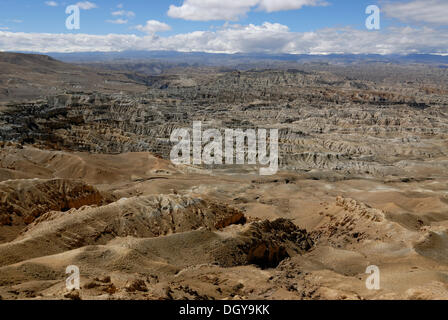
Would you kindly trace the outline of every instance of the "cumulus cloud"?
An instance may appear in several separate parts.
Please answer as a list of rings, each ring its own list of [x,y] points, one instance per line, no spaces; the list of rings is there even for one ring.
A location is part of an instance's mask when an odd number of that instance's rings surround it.
[[[427,23],[437,25],[444,25],[448,26],[448,1],[444,0],[414,0],[416,1],[404,2],[394,2],[396,3],[388,2],[383,6],[383,10],[389,17],[398,19],[404,22],[412,22]]]
[[[87,1],[83,1],[85,2],[80,2],[76,3],[76,7],[77,6],[81,9],[85,10],[89,10],[94,9],[99,7],[94,3]]]
[[[330,4],[326,1],[320,0],[280,0],[282,1],[276,0],[261,0],[259,4],[259,9],[263,10],[267,12],[283,11],[288,10],[295,10],[300,9],[305,6],[326,6]]]
[[[128,22],[128,20],[126,19],[117,19],[113,20],[106,20],[106,22],[114,24],[127,24]]]
[[[144,36],[111,34],[107,35],[20,33],[5,31],[0,31],[0,50],[5,51],[67,52],[100,51],[149,50],[171,50],[189,52],[231,53],[274,53],[310,54],[350,53],[357,54],[396,54],[429,53],[448,54],[448,34],[428,27],[417,28],[405,27],[396,27],[378,32],[354,29],[350,27],[321,29],[314,32],[291,32],[288,27],[280,24],[267,22],[261,25],[226,25],[219,29],[211,31],[198,31],[165,37],[154,36],[154,32],[168,30],[169,26],[160,22],[150,22],[140,28],[149,35]]]
[[[122,16],[131,17],[129,18],[135,17],[135,13],[133,11],[119,10],[117,11],[115,11],[111,13],[114,16]]]
[[[248,12],[253,7],[259,3],[259,0],[224,1],[216,0],[185,0],[181,6],[170,5],[168,15],[173,18],[178,18],[188,20],[200,21],[219,20],[235,20]]]
[[[327,5],[328,3],[322,0],[240,0],[236,1],[230,0],[226,1],[218,0],[184,0],[181,6],[170,5],[168,12],[168,16],[187,20],[200,21],[223,20],[236,20],[246,14],[253,9],[269,12],[300,9],[304,6],[308,6]]]
[[[148,20],[145,25],[139,25],[134,28],[140,31],[151,35],[152,35],[158,32],[168,31],[172,29],[171,28],[168,24],[155,20]]]
[[[46,1],[45,3],[47,6],[56,7],[58,6],[58,3],[55,1]]]

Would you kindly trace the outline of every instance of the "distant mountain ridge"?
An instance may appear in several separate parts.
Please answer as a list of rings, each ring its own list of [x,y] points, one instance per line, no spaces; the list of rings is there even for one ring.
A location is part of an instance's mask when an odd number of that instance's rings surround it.
[[[41,98],[47,95],[53,95],[71,91],[110,92],[118,92],[122,91],[135,92],[139,92],[144,91],[145,87],[142,83],[138,83],[132,79],[136,77],[131,73],[121,72],[117,72],[109,70],[102,70],[75,65],[59,61],[46,55],[0,52],[0,101],[6,101],[16,99],[32,99]]]
[[[72,53],[49,53],[48,55],[56,59],[67,62],[105,62],[135,60],[146,60],[151,59],[165,61],[178,62],[182,61],[189,64],[210,65],[232,65],[236,63],[246,62],[276,61],[307,63],[326,63],[345,64],[368,63],[421,64],[425,64],[438,65],[436,64],[448,65],[448,56],[425,54],[397,55],[359,54],[331,54],[327,55],[285,54],[240,53],[232,54],[215,53],[193,52],[161,51],[124,51],[122,52],[94,52]]]

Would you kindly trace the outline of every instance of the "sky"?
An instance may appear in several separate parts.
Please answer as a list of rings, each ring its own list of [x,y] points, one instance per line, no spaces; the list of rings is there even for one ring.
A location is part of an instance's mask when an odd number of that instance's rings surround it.
[[[343,54],[410,54],[415,53],[448,54],[448,0],[225,0],[102,0],[82,1],[0,0],[0,51],[67,52],[146,50],[169,50],[189,52],[238,53]],[[73,26],[72,11],[66,13],[67,7],[73,5],[79,8],[79,29],[68,29],[66,22],[68,18]],[[366,13],[366,8],[372,5],[377,6],[379,15],[370,19],[370,23],[379,22],[378,29],[367,28],[366,21],[373,12]]]

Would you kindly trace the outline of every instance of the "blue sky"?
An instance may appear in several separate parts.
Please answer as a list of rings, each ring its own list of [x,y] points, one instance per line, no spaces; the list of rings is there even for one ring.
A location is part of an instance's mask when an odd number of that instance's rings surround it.
[[[120,33],[137,33],[132,27],[144,23],[148,20],[156,20],[167,23],[172,27],[172,31],[167,31],[165,35],[203,30],[222,26],[225,20],[207,21],[190,21],[172,18],[167,14],[171,4],[180,6],[183,1],[174,1],[170,2],[165,0],[155,1],[133,0],[121,1],[99,0],[90,2],[96,4],[98,8],[87,10],[82,10],[81,19],[82,26],[80,30],[70,31],[65,28],[65,9],[67,5],[77,3],[77,1],[56,1],[59,6],[47,6],[44,1],[34,0],[0,0],[0,6],[4,9],[0,11],[0,26],[9,27],[11,31],[24,32],[60,33],[81,33],[97,34]],[[364,12],[367,5],[378,4],[378,1],[364,0],[336,0],[325,6],[305,6],[300,9],[267,13],[259,10],[250,11],[240,19],[232,21],[241,24],[261,24],[266,21],[279,22],[288,26],[291,31],[300,32],[315,30],[327,27],[350,26],[357,28],[363,28],[367,16]],[[131,18],[125,17],[128,23],[119,25],[107,22],[121,17],[110,14],[121,10],[135,12],[135,17]],[[22,21],[20,23],[12,20]],[[122,8],[117,7],[122,4]]]
[[[90,1],[0,0],[0,51],[27,50],[45,51],[46,47],[65,52],[80,51],[117,51],[133,49],[152,50],[175,50],[178,46],[180,51],[235,52],[253,51],[295,53],[448,53],[448,43],[446,35],[448,0],[257,0],[136,0],[118,1],[94,0]],[[66,30],[65,21],[68,16],[65,12],[66,7],[72,4],[81,4],[80,30]],[[373,31],[365,28],[366,8],[370,5],[377,5],[381,10],[381,29]],[[198,30],[206,33],[197,34]],[[90,45],[85,44],[87,38]]]

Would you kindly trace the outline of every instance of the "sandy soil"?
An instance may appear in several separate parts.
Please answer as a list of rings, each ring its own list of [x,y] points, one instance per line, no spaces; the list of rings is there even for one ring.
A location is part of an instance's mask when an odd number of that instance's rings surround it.
[[[98,155],[38,150],[31,147],[18,148],[11,146],[0,150],[0,204],[2,221],[0,229],[0,296],[4,299],[304,299],[448,299],[448,182],[442,167],[432,170],[427,179],[402,180],[395,177],[373,178],[345,178],[331,172],[312,173],[280,172],[275,176],[262,178],[248,173],[233,174],[190,167],[177,167],[148,153],[134,153],[118,155]],[[66,290],[66,268],[69,264],[78,266],[81,273],[81,289],[73,292]],[[372,264],[380,268],[380,290],[367,290],[366,285],[366,268]]]

